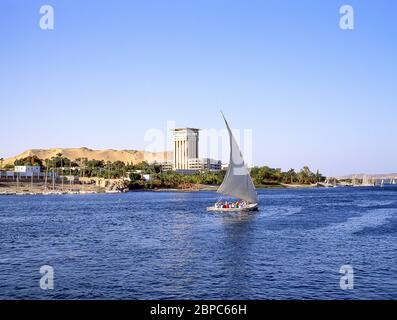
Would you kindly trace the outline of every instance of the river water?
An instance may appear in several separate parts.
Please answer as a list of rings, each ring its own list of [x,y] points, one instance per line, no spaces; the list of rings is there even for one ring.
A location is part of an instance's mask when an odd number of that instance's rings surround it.
[[[207,213],[205,209],[217,200],[218,196],[215,192],[178,193],[170,192],[132,192],[124,194],[70,195],[56,196],[0,196],[0,299],[255,299],[397,299],[397,188],[391,186],[383,188],[278,189],[259,190],[260,211],[249,214],[229,214]],[[50,265],[54,271],[54,290],[42,290],[39,285],[41,275],[39,271],[42,265]],[[351,265],[353,272],[354,289],[341,290],[339,269],[344,265]]]

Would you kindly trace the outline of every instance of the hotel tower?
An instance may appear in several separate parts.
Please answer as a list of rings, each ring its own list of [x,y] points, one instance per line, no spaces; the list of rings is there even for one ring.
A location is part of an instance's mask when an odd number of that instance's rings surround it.
[[[173,170],[185,170],[189,169],[189,159],[198,159],[198,149],[199,133],[199,129],[191,128],[178,128],[173,130]]]

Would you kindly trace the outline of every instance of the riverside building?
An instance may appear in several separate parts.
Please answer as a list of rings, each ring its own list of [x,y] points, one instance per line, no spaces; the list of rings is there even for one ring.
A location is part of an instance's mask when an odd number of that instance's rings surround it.
[[[195,128],[177,128],[172,130],[173,134],[172,146],[173,147],[172,170],[185,174],[194,173],[200,171],[220,171],[222,165],[221,161],[208,158],[199,158],[199,129]],[[169,171],[171,166],[169,162],[163,162],[162,164],[163,171]]]
[[[208,158],[199,158],[199,129],[193,128],[177,128],[172,130],[173,134],[172,141],[172,160],[170,160],[159,162],[156,161],[152,163],[155,164],[160,165],[162,172],[173,171],[184,174],[193,174],[200,171],[220,171],[222,168],[222,161]]]
[[[221,170],[221,168],[222,164],[220,160],[216,160],[208,158],[192,158],[188,160],[188,169],[198,170],[202,171],[204,170],[213,171],[217,171]]]
[[[185,170],[189,169],[189,159],[194,158],[198,158],[199,129],[191,128],[178,128],[173,130],[173,170]]]

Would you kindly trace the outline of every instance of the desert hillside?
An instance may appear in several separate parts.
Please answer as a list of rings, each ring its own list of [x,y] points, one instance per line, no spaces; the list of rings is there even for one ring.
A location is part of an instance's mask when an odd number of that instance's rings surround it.
[[[135,164],[144,161],[152,162],[153,161],[162,161],[171,159],[171,152],[151,152],[132,150],[115,150],[111,149],[105,150],[94,150],[85,147],[81,148],[67,148],[45,149],[30,149],[14,157],[8,158],[4,160],[4,165],[9,164],[13,164],[15,160],[31,156],[36,156],[41,159],[49,159],[56,156],[59,153],[72,160],[80,158],[86,158],[90,160],[94,159],[114,162],[115,161],[121,161]]]

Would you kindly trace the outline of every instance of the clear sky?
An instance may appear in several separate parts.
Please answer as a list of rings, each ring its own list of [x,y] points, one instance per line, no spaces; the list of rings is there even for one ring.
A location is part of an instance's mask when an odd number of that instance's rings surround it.
[[[144,135],[151,127],[166,131],[166,120],[176,121],[177,127],[224,128],[218,109],[224,110],[232,128],[253,130],[253,164],[298,169],[306,164],[329,175],[337,175],[359,172],[397,172],[397,150],[395,140],[397,128],[397,2],[393,0],[300,1],[148,0],[143,1],[101,0],[0,0],[0,157],[13,156],[29,148],[72,147],[84,146],[96,149],[145,149]],[[44,31],[39,28],[39,7],[45,4],[53,5],[55,12],[55,30]],[[351,4],[355,11],[355,29],[344,31],[339,28],[339,7],[344,4]]]

